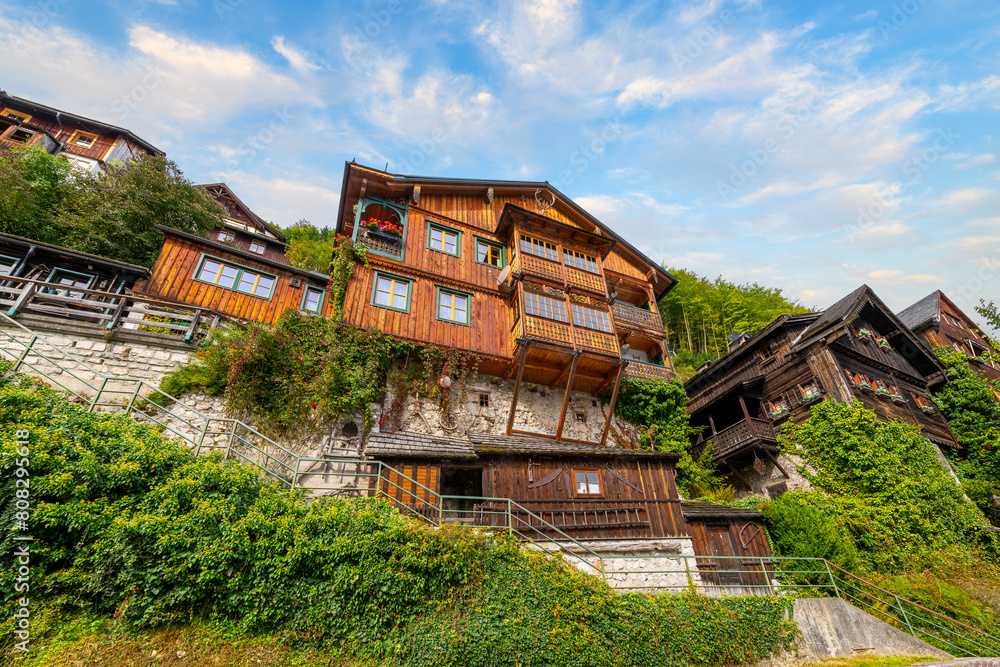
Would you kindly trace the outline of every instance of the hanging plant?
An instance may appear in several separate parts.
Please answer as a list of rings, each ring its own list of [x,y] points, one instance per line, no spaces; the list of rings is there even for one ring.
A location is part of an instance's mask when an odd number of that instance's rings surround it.
[[[367,256],[367,247],[363,244],[357,243],[349,237],[338,234],[334,240],[334,246],[333,259],[330,266],[330,272],[331,278],[327,288],[333,304],[332,321],[340,322],[349,282],[353,274],[354,264],[368,265]]]

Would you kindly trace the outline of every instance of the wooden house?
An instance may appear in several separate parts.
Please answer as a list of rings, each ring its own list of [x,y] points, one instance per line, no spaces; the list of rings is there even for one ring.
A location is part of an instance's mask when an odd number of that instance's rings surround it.
[[[743,508],[737,508],[700,501],[683,500],[680,504],[688,532],[691,536],[701,578],[707,585],[720,587],[728,594],[736,595],[750,593],[747,587],[756,588],[768,585],[768,574],[773,568],[771,546],[759,511]]]
[[[254,213],[223,183],[202,186],[224,207],[223,226],[208,233],[208,239],[159,225],[165,236],[164,244],[153,267],[151,278],[139,287],[142,294],[206,308],[241,320],[274,323],[287,308],[297,308],[308,314],[329,316],[331,308],[325,294],[329,276],[291,266],[285,254],[287,239],[277,228]]]
[[[139,155],[163,155],[162,151],[126,129],[13,96],[0,90],[0,147],[37,146],[50,153],[65,156],[74,168],[87,171],[101,168],[107,163],[113,161],[127,161]]]
[[[677,282],[671,275],[547,183],[414,177],[396,175],[350,163],[346,165],[336,230],[368,246],[369,267],[357,267],[348,289],[342,323],[365,328],[378,328],[405,340],[464,350],[482,357],[481,371],[516,381],[505,435],[515,435],[514,415],[522,382],[597,394],[605,388],[616,390],[621,377],[671,379],[671,373],[657,301]],[[553,433],[529,433],[563,439],[565,408]]]
[[[938,289],[899,313],[898,318],[915,333],[924,339],[931,348],[950,347],[957,351],[970,357],[970,366],[989,380],[1000,380],[1000,362],[985,357],[984,354],[992,351],[989,339],[974,321],[959,308],[942,292]]]
[[[826,399],[847,403],[856,399],[886,421],[897,419],[919,426],[925,436],[940,447],[959,447],[953,432],[930,398],[931,389],[944,381],[944,366],[921,341],[867,286],[863,286],[822,313],[781,316],[752,337],[735,338],[727,355],[702,369],[686,383],[692,425],[704,427],[694,446],[698,449],[709,437],[715,442],[715,462],[733,474],[742,488],[759,493],[780,494],[794,482],[795,468],[778,453],[776,431],[788,420],[799,423],[809,418],[812,403]]]

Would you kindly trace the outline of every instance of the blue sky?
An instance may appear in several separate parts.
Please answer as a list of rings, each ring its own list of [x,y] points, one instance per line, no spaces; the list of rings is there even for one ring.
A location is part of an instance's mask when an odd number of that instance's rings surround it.
[[[0,47],[6,55],[0,87],[13,94],[126,126],[166,151],[196,183],[225,180],[258,213],[283,225],[304,217],[321,227],[334,220],[345,159],[417,175],[547,180],[656,259],[706,275],[778,286],[807,306],[824,307],[866,282],[896,311],[939,287],[970,312],[979,298],[1000,299],[1000,135],[996,124],[1000,95],[1000,5],[993,0],[908,0],[828,3],[757,0],[642,2],[387,0],[347,4],[258,0],[87,2],[75,0],[12,1],[0,8]]]

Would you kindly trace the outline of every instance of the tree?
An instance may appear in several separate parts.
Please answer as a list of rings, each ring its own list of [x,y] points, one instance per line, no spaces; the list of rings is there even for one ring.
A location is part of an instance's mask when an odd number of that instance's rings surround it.
[[[36,240],[143,266],[152,266],[162,246],[163,235],[154,225],[159,224],[200,235],[222,224],[222,208],[207,192],[193,186],[174,163],[161,157],[142,156],[126,163],[109,164],[99,172],[82,172],[71,170],[65,158],[53,156],[37,148],[0,153],[0,231]]]
[[[307,220],[303,219],[282,230],[289,240],[289,244],[286,250],[286,256],[293,266],[304,269],[329,274],[334,246],[335,232],[328,228],[318,229]]]

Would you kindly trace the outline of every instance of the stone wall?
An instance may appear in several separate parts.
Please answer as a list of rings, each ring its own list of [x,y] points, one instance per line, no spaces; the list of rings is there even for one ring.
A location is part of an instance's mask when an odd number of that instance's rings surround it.
[[[692,540],[686,537],[636,540],[584,540],[579,543],[585,550],[576,545],[568,545],[568,549],[588,562],[582,563],[579,558],[566,554],[562,556],[575,567],[588,574],[600,577],[603,566],[604,578],[615,589],[643,592],[662,592],[679,593],[686,589],[690,582],[699,587],[702,582],[697,568]],[[554,545],[542,544],[535,547],[555,550]]]
[[[773,455],[790,478],[785,478],[780,469],[767,457],[760,457],[763,473],[758,472],[753,465],[749,465],[739,471],[744,478],[752,486],[752,491],[745,488],[738,480],[733,483],[737,490],[736,498],[742,498],[754,495],[760,497],[768,497],[769,493],[768,488],[784,483],[786,491],[799,490],[812,490],[812,485],[800,471],[800,467],[804,465],[802,458],[796,455],[782,453]],[[727,472],[724,466],[720,472]]]
[[[452,403],[449,409],[458,419],[453,426],[446,420],[442,424],[442,410],[438,400],[419,399],[419,414],[416,410],[417,397],[407,395],[400,412],[400,430],[455,437],[460,437],[470,433],[505,434],[512,400],[515,381],[481,374],[471,381],[463,400]],[[513,428],[549,436],[555,435],[566,389],[550,389],[546,386],[523,383],[518,399]],[[562,436],[568,439],[582,440],[599,443],[604,428],[607,408],[589,393],[571,392]],[[390,390],[385,399],[385,412],[392,405],[393,397]],[[617,420],[613,422],[619,431],[628,430],[628,425]],[[482,393],[488,396],[488,407],[479,406]],[[451,387],[453,401],[457,400],[458,387]],[[615,444],[611,434],[607,444]]]

